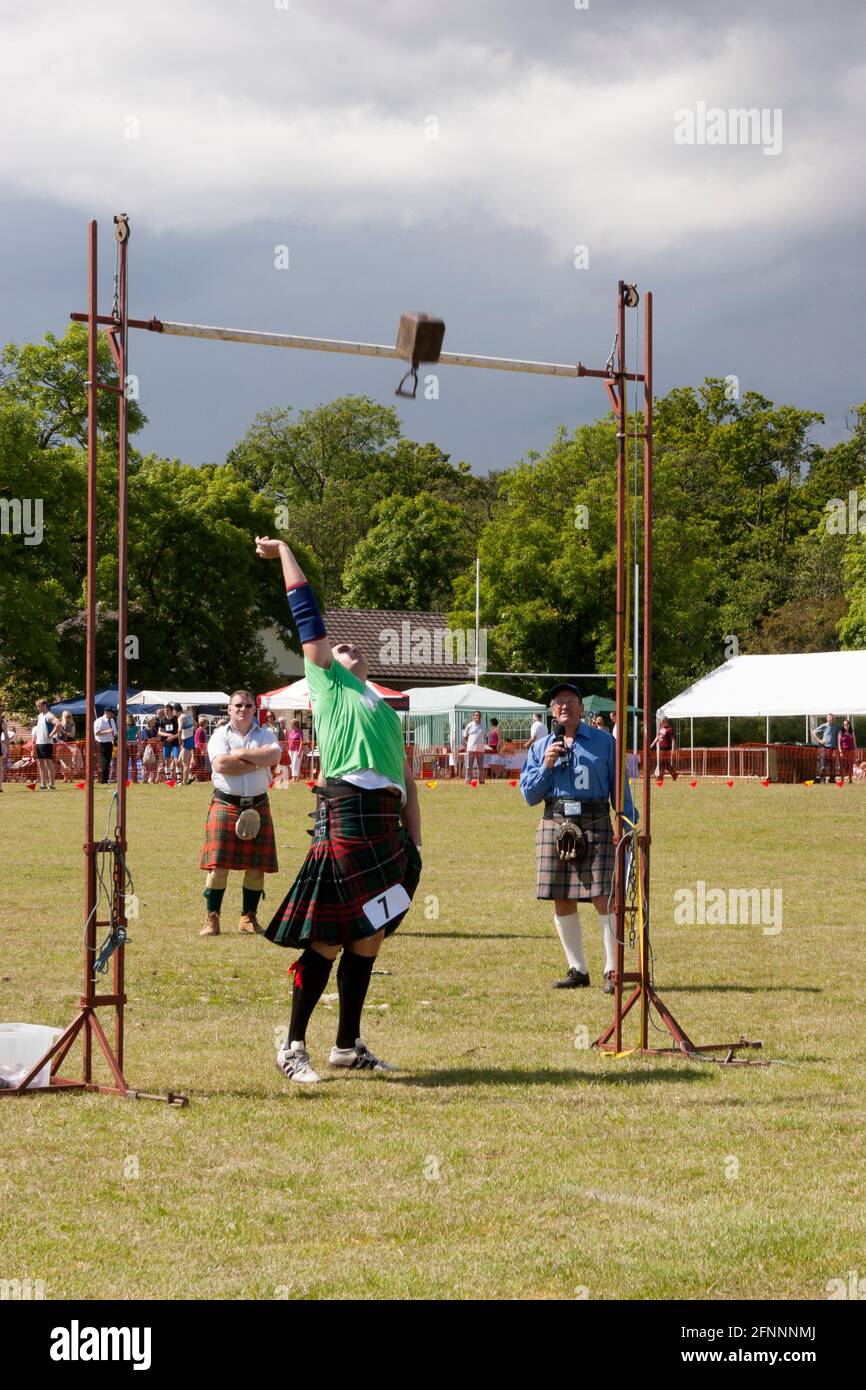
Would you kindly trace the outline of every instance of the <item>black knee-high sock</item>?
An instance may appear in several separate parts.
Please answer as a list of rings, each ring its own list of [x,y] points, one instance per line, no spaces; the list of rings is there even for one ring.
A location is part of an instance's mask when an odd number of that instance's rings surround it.
[[[288,1042],[305,1041],[306,1028],[315,1007],[324,991],[331,971],[332,961],[311,948],[306,948],[298,959],[294,969],[294,982]]]
[[[376,957],[365,957],[344,949],[337,974],[340,1008],[336,1045],[342,1048],[353,1047],[361,1032],[361,1013],[368,990]]]

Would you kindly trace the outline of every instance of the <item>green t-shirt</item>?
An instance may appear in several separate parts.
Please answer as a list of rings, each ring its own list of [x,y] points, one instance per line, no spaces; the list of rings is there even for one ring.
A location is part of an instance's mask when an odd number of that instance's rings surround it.
[[[327,778],[338,778],[367,769],[384,776],[405,792],[405,757],[402,727],[399,717],[382,698],[375,698],[363,683],[334,658],[326,670],[305,658],[305,674],[309,691],[323,775]]]

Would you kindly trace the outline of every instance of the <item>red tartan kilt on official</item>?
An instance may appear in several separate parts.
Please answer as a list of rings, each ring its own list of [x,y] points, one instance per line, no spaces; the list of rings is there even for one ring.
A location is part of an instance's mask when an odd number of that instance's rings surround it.
[[[200,869],[253,870],[274,873],[278,871],[278,865],[273,824],[269,801],[260,802],[255,808],[261,818],[261,827],[253,840],[242,840],[235,834],[235,827],[241,808],[234,805],[213,800],[209,806],[205,829],[205,836],[200,863]]]
[[[331,799],[319,796],[312,843],[294,883],[264,933],[275,944],[300,949],[312,943],[342,945],[377,934],[364,912],[362,906],[400,883],[412,899],[420,879],[421,857],[400,822],[400,799],[386,792],[372,791]],[[406,912],[385,924],[385,936],[393,934]]]
[[[615,849],[610,814],[606,810],[592,815],[584,815],[581,820],[588,846],[586,854],[579,860],[560,861],[556,843],[556,823],[550,819],[542,819],[537,827],[536,843],[537,898],[547,900],[588,901],[595,897],[610,895],[615,862]]]

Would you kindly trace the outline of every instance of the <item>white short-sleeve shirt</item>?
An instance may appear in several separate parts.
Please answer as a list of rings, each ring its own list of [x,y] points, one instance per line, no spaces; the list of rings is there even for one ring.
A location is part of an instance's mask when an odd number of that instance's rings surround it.
[[[247,735],[241,735],[228,724],[218,727],[211,736],[208,745],[208,754],[212,765],[215,758],[247,748],[256,748],[268,746],[278,747],[278,741],[270,729],[261,727],[254,723]],[[212,770],[212,783],[215,788],[227,794],[246,797],[257,796],[267,792],[273,773],[272,767],[254,768],[241,775],[227,775]]]
[[[487,738],[487,729],[483,722],[476,724],[474,720],[466,725],[463,731],[463,735],[466,742],[467,751],[476,751],[483,750],[485,746]]]
[[[533,741],[536,741],[540,738],[546,736],[547,732],[547,728],[545,723],[536,717],[533,721],[530,732],[530,736]]]

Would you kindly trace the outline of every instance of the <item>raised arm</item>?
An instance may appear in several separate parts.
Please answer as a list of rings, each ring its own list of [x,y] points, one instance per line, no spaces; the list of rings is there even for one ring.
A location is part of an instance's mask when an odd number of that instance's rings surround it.
[[[325,626],[316,598],[300,566],[286,542],[265,537],[256,537],[256,554],[262,558],[271,559],[280,558],[289,603],[301,640],[304,656],[316,665],[327,670],[333,661],[331,645],[327,638]]]

